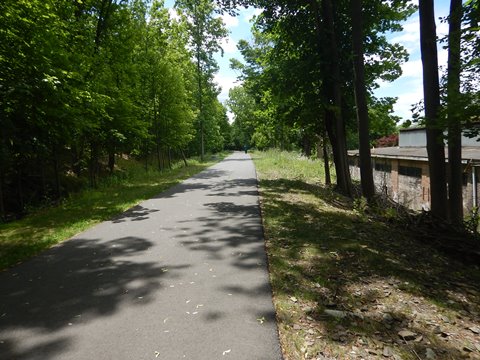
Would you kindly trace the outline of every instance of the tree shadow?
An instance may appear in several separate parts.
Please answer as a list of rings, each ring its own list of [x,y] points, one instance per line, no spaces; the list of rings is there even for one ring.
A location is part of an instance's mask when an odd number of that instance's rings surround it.
[[[184,193],[200,190],[210,191],[216,187],[216,178],[218,178],[226,175],[228,173],[226,171],[213,168],[209,168],[195,175],[181,183],[174,186],[151,198],[153,199],[172,198]]]
[[[121,214],[113,218],[112,221],[114,223],[121,223],[129,220],[132,221],[140,221],[149,219],[149,215],[153,213],[160,211],[156,209],[149,209],[139,205],[133,207]]]
[[[176,272],[188,266],[172,266],[155,262],[141,262],[135,257],[147,251],[154,244],[144,238],[134,237],[124,237],[110,241],[76,238],[63,243],[20,265],[0,274],[0,359],[51,358],[67,350],[72,339],[64,336],[58,337],[64,329],[76,323],[85,323],[117,313],[122,307],[127,305],[142,306],[152,301],[152,294],[162,288],[161,278],[175,278]],[[17,333],[39,334],[55,333],[54,340],[26,348],[18,345]],[[166,267],[170,270],[167,274],[162,270]]]
[[[385,223],[375,222],[351,212],[351,205],[348,201],[324,188],[297,180],[261,180],[263,210],[267,215],[267,234],[271,268],[275,269],[271,279],[278,296],[288,299],[293,296],[298,298],[298,304],[305,304],[311,310],[301,319],[317,330],[332,344],[354,344],[360,337],[372,347],[377,343],[389,344],[414,358],[414,351],[424,356],[427,348],[435,350],[439,359],[464,356],[459,349],[452,344],[455,336],[447,334],[450,323],[443,321],[440,315],[431,320],[431,324],[419,313],[409,313],[407,309],[388,299],[404,298],[404,301],[419,301],[415,308],[429,307],[432,303],[447,313],[453,313],[461,329],[480,324],[480,272],[478,267],[460,261],[455,257],[441,252],[434,246],[417,241],[410,232]],[[398,336],[398,331],[406,328],[422,337],[406,341]],[[332,308],[350,315],[340,318],[326,316],[324,310],[328,308]],[[292,326],[289,310],[281,309],[279,315],[280,321]],[[314,203],[286,196],[285,193],[316,197]],[[445,329],[438,331],[438,324]]]

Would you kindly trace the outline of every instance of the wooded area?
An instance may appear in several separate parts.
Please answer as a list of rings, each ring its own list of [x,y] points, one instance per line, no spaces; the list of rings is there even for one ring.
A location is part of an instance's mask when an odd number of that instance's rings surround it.
[[[380,81],[393,81],[401,75],[401,65],[409,58],[406,48],[388,41],[388,34],[400,31],[402,22],[419,9],[410,1],[350,0],[335,1],[327,0],[270,1],[258,0],[179,0],[174,3],[179,15],[172,18],[162,1],[131,0],[19,1],[7,0],[0,3],[0,215],[3,219],[26,212],[29,206],[51,202],[85,185],[96,186],[101,173],[114,172],[116,155],[133,156],[158,169],[170,166],[172,159],[221,150],[227,146],[289,149],[300,147],[308,157],[315,151],[324,157],[327,184],[331,181],[328,165],[331,153],[335,167],[337,189],[349,196],[353,194],[346,149],[360,148],[362,194],[369,200],[375,198],[369,149],[375,140],[396,133],[399,118],[393,115],[394,98],[376,98],[373,93]],[[438,70],[434,0],[421,0],[419,8],[425,96],[420,124],[426,125],[430,163],[432,214],[441,219],[461,224],[462,214],[460,133],[478,120],[480,97],[478,76],[480,44],[479,32],[480,8],[478,0],[451,1],[448,38],[441,43],[449,50],[448,69],[444,74]],[[225,106],[218,101],[219,89],[212,79],[218,68],[212,55],[220,50],[220,40],[228,34],[220,18],[222,12],[236,13],[239,6],[252,6],[264,10],[253,22],[253,41],[242,40],[238,45],[244,60],[232,59],[231,66],[241,72],[242,85],[231,90],[226,106],[235,114],[235,121],[229,125]],[[443,134],[448,128],[448,168],[444,160]]]
[[[64,195],[88,185],[95,187],[101,174],[114,171],[116,155],[124,154],[143,160],[146,168],[162,169],[171,165],[172,159],[222,150],[229,139],[229,126],[225,107],[216,99],[220,89],[212,82],[216,66],[212,56],[225,30],[211,1],[178,1],[179,15],[172,20],[162,1],[84,0],[41,1],[21,0],[7,0],[0,3],[0,217],[5,220],[26,213],[29,207],[52,203]]]
[[[395,134],[398,118],[392,115],[395,98],[375,98],[374,91],[380,81],[393,81],[401,75],[401,66],[408,58],[407,50],[401,45],[389,42],[388,35],[402,30],[401,23],[418,10],[420,11],[420,31],[424,81],[424,100],[420,105],[422,115],[417,116],[418,124],[426,126],[431,185],[431,213],[436,218],[458,224],[463,222],[462,197],[461,133],[479,121],[480,91],[478,77],[480,48],[479,31],[480,10],[478,0],[452,1],[449,18],[449,34],[447,39],[437,39],[434,1],[420,0],[418,9],[411,1],[397,0],[387,2],[374,0],[324,1],[311,0],[307,1],[245,1],[239,3],[257,6],[265,10],[254,22],[254,42],[241,42],[240,46],[245,62],[232,61],[232,66],[242,71],[244,84],[231,92],[230,107],[235,114],[247,111],[250,115],[243,117],[239,115],[233,126],[256,146],[260,148],[275,146],[287,149],[294,143],[302,143],[305,155],[310,155],[313,143],[330,144],[336,171],[336,187],[346,195],[352,196],[352,188],[347,159],[347,149],[360,149],[361,193],[371,202],[374,196],[370,150],[376,139]],[[448,68],[444,73],[439,69],[437,47],[441,45],[449,49]],[[449,150],[448,167],[445,160],[444,141]]]

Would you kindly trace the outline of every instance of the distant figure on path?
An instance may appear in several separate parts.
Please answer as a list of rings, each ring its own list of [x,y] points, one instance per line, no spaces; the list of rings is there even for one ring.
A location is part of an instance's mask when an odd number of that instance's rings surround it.
[[[245,144],[243,148],[244,148],[244,151],[246,155],[247,153],[248,148],[246,144]]]

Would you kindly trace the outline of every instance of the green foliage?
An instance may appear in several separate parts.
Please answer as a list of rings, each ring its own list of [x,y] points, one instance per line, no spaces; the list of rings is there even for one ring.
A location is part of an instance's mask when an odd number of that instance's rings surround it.
[[[172,157],[191,147],[198,134],[198,114],[205,111],[205,133],[212,137],[209,141],[209,151],[222,150],[229,130],[225,123],[225,112],[216,99],[218,93],[211,79],[215,65],[211,62],[214,51],[218,50],[218,36],[222,35],[221,20],[214,16],[213,4],[208,2],[211,26],[201,44],[201,64],[205,110],[197,103],[198,87],[197,64],[191,53],[191,44],[197,40],[185,15],[178,20],[171,19],[163,1],[120,0],[46,1],[7,0],[0,2],[0,143],[0,218],[13,218],[46,198],[56,200],[69,193],[72,182],[65,179],[74,174],[79,180],[87,176],[92,187],[98,186],[101,175],[115,168],[115,154],[133,154],[148,159],[155,155],[159,169],[172,165]]]
[[[249,95],[248,106],[238,106],[240,91],[232,91],[230,100],[232,110],[241,125],[236,124],[237,142],[244,141],[244,137],[255,141],[253,145],[262,147],[275,146],[286,148],[294,146],[302,146],[305,153],[310,153],[312,148],[326,132],[325,111],[340,111],[333,108],[326,89],[332,78],[325,65],[331,60],[331,55],[325,50],[328,46],[324,35],[326,31],[320,18],[324,10],[317,2],[258,1],[245,1],[260,8],[264,11],[253,24],[253,42],[240,41],[238,46],[245,63],[233,59],[230,66],[243,74],[239,77],[244,81],[243,91]],[[397,44],[390,44],[387,40],[385,33],[400,30],[400,22],[412,13],[414,8],[405,1],[396,1],[390,4],[379,1],[365,2],[365,47],[367,79],[367,86],[370,93],[376,88],[378,80],[393,81],[401,74],[401,65],[408,57],[405,49]],[[340,86],[342,90],[343,106],[341,110],[347,124],[349,148],[358,148],[358,133],[354,109],[351,37],[351,21],[348,1],[335,2],[335,30],[339,35],[338,43],[341,72]],[[392,115],[395,98],[377,99],[370,95],[371,140],[393,133],[397,119]],[[248,118],[248,126],[241,118]],[[315,4],[320,9],[317,14]]]
[[[355,198],[353,202],[353,209],[359,216],[364,217],[367,215],[368,209],[369,208],[367,199],[366,198],[362,196],[362,197]]]
[[[203,158],[205,151],[217,151],[225,146],[225,138],[221,135],[220,130],[224,121],[223,110],[217,99],[218,91],[213,83],[213,76],[218,70],[218,66],[213,57],[214,53],[223,51],[220,46],[220,40],[227,35],[227,31],[220,17],[215,16],[220,12],[213,0],[176,0],[176,5],[180,11],[180,15],[184,24],[186,31],[189,35],[189,43],[195,62],[195,77],[196,85],[194,95],[197,107],[196,121],[197,137],[195,141],[199,152]]]
[[[466,230],[473,234],[477,236],[479,235],[480,215],[478,207],[474,207],[470,212],[465,218],[464,225]]]

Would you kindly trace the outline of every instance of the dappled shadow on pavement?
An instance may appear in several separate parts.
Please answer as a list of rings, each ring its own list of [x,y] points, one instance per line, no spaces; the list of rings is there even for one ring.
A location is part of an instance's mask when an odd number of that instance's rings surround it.
[[[433,349],[437,359],[463,358],[476,349],[472,342],[475,335],[468,329],[480,325],[480,273],[478,265],[465,264],[439,251],[433,246],[416,241],[412,234],[389,224],[377,222],[345,210],[349,208],[347,201],[327,189],[300,181],[299,180],[261,180],[264,211],[269,214],[269,249],[271,266],[276,269],[273,279],[277,295],[287,300],[294,296],[296,300],[278,313],[282,326],[313,330],[312,337],[321,336],[334,346],[357,346],[357,353],[364,346],[372,351],[363,355],[374,358],[381,357],[385,346],[399,349],[406,359],[415,358],[415,352],[424,358],[428,348]],[[406,341],[397,334],[405,328],[416,335]],[[299,320],[292,313],[294,306],[300,306],[306,313]],[[313,204],[291,194],[315,197]],[[324,309],[333,309],[338,317],[326,315]],[[459,343],[465,343],[468,350],[463,350]],[[343,358],[357,358],[351,354]],[[453,333],[453,327],[462,333]],[[413,313],[406,309],[416,309]]]
[[[138,262],[134,257],[147,251],[153,244],[148,240],[135,237],[125,237],[106,242],[96,239],[74,239],[66,242],[21,265],[0,274],[0,359],[21,359],[52,358],[68,350],[73,340],[67,336],[62,336],[62,330],[72,326],[79,326],[103,317],[110,317],[126,306],[141,306],[149,303],[153,293],[162,288],[160,279],[166,275],[162,270],[163,265],[169,267],[168,277],[175,277],[175,270],[184,266],[171,266],[154,262]],[[53,340],[49,339],[42,343],[29,343],[28,338],[32,334],[53,334]],[[21,346],[16,342],[19,332],[26,343]],[[13,338],[10,334],[17,334]]]
[[[128,220],[135,221],[140,221],[149,219],[149,215],[153,213],[160,211],[156,209],[148,209],[140,205],[138,205],[113,218],[112,221],[114,223],[119,223],[124,222]]]
[[[227,174],[224,170],[213,168],[209,168],[181,183],[159,194],[152,199],[170,198],[178,196],[180,194],[188,193],[193,191],[202,190],[209,191],[214,188],[218,184],[217,179]]]
[[[130,347],[129,336],[133,334],[146,343],[155,346],[154,350],[163,348],[165,358],[178,358],[169,355],[195,351],[198,359],[211,359],[206,355],[222,341],[228,344],[222,351],[232,348],[232,358],[249,359],[249,351],[257,351],[256,359],[281,359],[266,265],[266,259],[255,178],[235,178],[231,169],[211,168],[101,225],[101,231],[90,233],[93,239],[88,239],[88,233],[66,242],[21,265],[0,274],[0,359],[29,359],[72,358],[97,349],[88,341],[94,339],[79,332],[91,330],[95,336],[105,331],[114,331],[94,344],[100,347],[98,358],[113,358],[108,349],[110,344],[124,349]],[[148,336],[130,328],[129,319],[148,328]],[[138,237],[119,237],[118,233],[122,234],[138,234]],[[195,300],[198,312],[190,312]],[[127,354],[116,353],[121,358],[129,358]],[[233,346],[237,346],[238,353],[233,356]],[[116,240],[101,240],[105,235]],[[116,333],[126,338],[115,339]],[[110,329],[118,325],[120,329]]]

